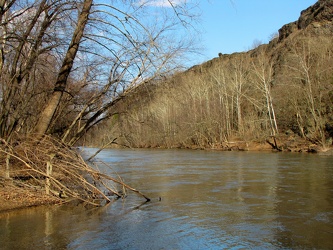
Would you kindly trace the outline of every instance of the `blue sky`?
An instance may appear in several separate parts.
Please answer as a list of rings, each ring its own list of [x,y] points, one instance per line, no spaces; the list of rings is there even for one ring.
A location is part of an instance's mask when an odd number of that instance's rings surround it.
[[[285,24],[295,21],[299,18],[301,11],[314,4],[317,0],[202,0],[198,2],[202,13],[200,26],[203,31],[202,36],[202,41],[205,49],[202,53],[204,54],[201,62],[217,57],[219,52],[227,54],[249,50],[255,41],[260,41],[264,43],[268,42],[271,35],[277,32]]]

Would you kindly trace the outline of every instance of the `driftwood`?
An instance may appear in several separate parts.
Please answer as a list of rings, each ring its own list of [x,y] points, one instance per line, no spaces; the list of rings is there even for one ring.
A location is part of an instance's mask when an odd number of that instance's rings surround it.
[[[116,144],[115,143],[117,139],[118,138],[114,138],[114,139],[104,145],[100,148],[91,156],[86,160],[89,161],[90,161],[99,154],[102,150],[106,148],[112,144]]]
[[[2,139],[0,143],[0,162],[5,162],[5,170],[0,169],[0,175],[15,180],[17,187],[26,188],[30,190],[44,190],[46,194],[57,197],[62,201],[65,196],[68,200],[76,199],[95,206],[100,206],[111,201],[109,194],[115,194],[119,197],[123,196],[117,191],[121,188],[130,190],[138,194],[146,199],[146,201],[150,201],[149,198],[137,190],[124,183],[119,177],[115,178],[106,174],[102,173],[84,161],[80,154],[53,138],[45,136],[40,142],[32,138],[26,138],[12,146]]]
[[[270,136],[273,138],[273,142],[270,142],[268,138],[266,141],[269,145],[271,145],[272,148],[279,151],[283,151],[282,150],[280,147],[279,148],[277,144],[276,137],[274,136]]]

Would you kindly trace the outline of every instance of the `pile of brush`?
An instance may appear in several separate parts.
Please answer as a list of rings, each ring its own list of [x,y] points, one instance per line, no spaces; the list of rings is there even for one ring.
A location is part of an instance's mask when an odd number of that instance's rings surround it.
[[[0,177],[6,185],[14,186],[18,189],[23,189],[58,198],[61,202],[74,200],[78,200],[96,206],[100,206],[105,204],[116,198],[125,197],[127,189],[140,195],[149,201],[150,199],[135,189],[125,184],[119,176],[115,177],[110,176],[99,171],[97,167],[90,162],[86,162],[78,152],[57,140],[51,137],[45,136],[42,140],[37,140],[31,137],[18,140],[11,144],[3,140],[0,141],[0,162],[1,168]]]

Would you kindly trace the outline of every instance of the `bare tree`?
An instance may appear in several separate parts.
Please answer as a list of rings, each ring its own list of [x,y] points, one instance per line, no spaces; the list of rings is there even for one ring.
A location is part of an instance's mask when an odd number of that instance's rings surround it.
[[[290,84],[290,92],[298,93],[288,97],[293,105],[294,113],[301,134],[308,139],[323,146],[326,146],[326,138],[325,127],[330,120],[330,108],[328,108],[331,99],[330,94],[332,90],[332,86],[330,83],[330,73],[332,70],[332,37],[322,37],[320,41],[321,46],[318,46],[318,40],[308,39],[298,39],[294,44],[288,58],[288,62],[285,66],[292,80],[292,84]]]
[[[269,60],[269,55],[266,51],[264,46],[260,48],[257,48],[256,56],[254,58],[252,62],[252,66],[255,77],[254,83],[256,87],[262,94],[264,98],[266,103],[265,105],[268,118],[270,125],[271,131],[271,135],[274,136],[278,133],[278,129],[276,117],[274,108],[272,95],[271,86],[273,82],[273,62]]]
[[[0,122],[1,136],[7,138],[15,132],[20,131],[26,133],[33,131],[41,136],[47,132],[59,134],[64,142],[72,144],[93,126],[113,115],[111,108],[126,94],[137,86],[154,78],[169,74],[180,67],[179,58],[194,45],[188,33],[191,29],[189,23],[193,17],[188,11],[190,6],[185,3],[170,4],[171,12],[157,6],[153,6],[153,1],[114,1],[109,4],[99,1],[72,1],[64,0],[52,1],[43,0],[39,1],[5,1],[1,7],[1,97]],[[186,28],[186,32],[172,35],[177,27]],[[160,11],[160,15],[148,15],[152,11]]]
[[[0,80],[1,86],[0,125],[0,135],[5,138],[9,138],[13,132],[24,128],[26,132],[31,125],[26,123],[41,109],[33,110],[34,104],[43,99],[44,91],[50,86],[48,82],[53,80],[53,76],[50,68],[56,68],[55,60],[49,58],[55,58],[50,52],[56,48],[60,49],[62,41],[62,35],[52,35],[52,40],[49,39],[56,28],[55,24],[65,17],[66,12],[70,12],[74,9],[73,2],[57,1],[49,2],[44,0],[42,1],[12,1],[4,4],[2,9],[1,22],[1,72]],[[48,67],[47,71],[43,70],[43,67]]]
[[[89,14],[92,6],[93,0],[84,0],[82,8],[77,23],[76,28],[73,34],[72,39],[64,59],[58,75],[57,80],[55,84],[53,93],[41,114],[38,122],[35,128],[35,132],[40,135],[45,134],[51,122],[51,120],[65,90],[67,85],[67,80],[73,66],[74,60],[78,51],[81,40],[83,36],[84,30],[87,23]]]

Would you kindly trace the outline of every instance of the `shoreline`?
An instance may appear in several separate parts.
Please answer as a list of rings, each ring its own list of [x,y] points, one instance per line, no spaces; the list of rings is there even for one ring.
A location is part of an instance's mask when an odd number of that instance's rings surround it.
[[[48,195],[41,191],[25,189],[17,187],[12,184],[3,184],[10,181],[8,180],[3,181],[1,178],[0,180],[0,214],[13,211],[27,208],[32,207],[47,205],[54,205],[62,203],[61,199],[54,196]]]
[[[35,189],[27,188],[22,185],[18,186],[14,184],[14,180],[10,179],[5,179],[0,177],[0,214],[2,213],[31,207],[47,205],[54,205],[64,203],[64,200],[59,197],[52,195],[46,195],[43,189]],[[199,150],[229,151],[270,152],[274,153],[279,151],[271,148],[264,144],[256,144],[258,143],[251,144],[247,144],[242,141],[237,143],[232,141],[232,147],[226,145],[223,147],[205,148],[201,148],[195,147],[191,148],[187,147],[182,149]],[[290,148],[284,148],[284,150],[280,150],[280,152],[303,153],[312,153],[320,155],[326,155],[330,156],[333,155],[333,146],[326,149],[323,149],[314,144],[313,147],[309,147],[309,145],[304,145],[301,148],[299,144],[298,147]]]

